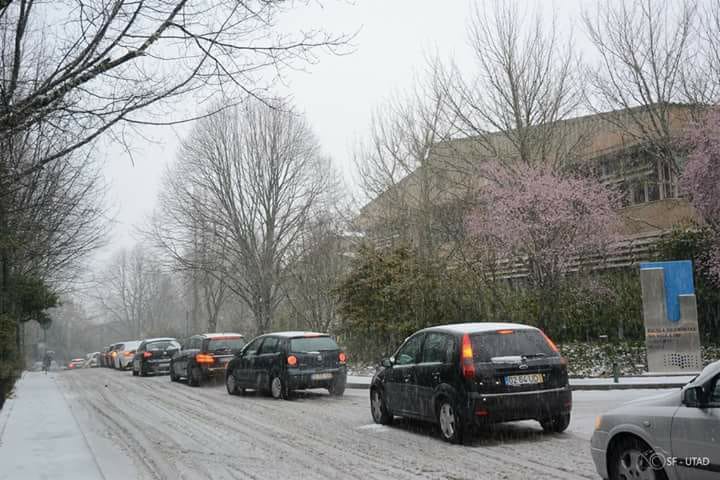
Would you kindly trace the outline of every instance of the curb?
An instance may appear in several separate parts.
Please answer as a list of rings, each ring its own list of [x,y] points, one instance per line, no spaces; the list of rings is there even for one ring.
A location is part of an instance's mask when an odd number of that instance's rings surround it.
[[[636,384],[629,384],[617,383],[619,384],[572,385],[570,386],[572,391],[599,391],[620,390],[643,389],[670,389],[683,387],[686,383],[658,383]],[[369,390],[370,384],[368,383],[346,382],[346,388],[353,389],[358,389]]]

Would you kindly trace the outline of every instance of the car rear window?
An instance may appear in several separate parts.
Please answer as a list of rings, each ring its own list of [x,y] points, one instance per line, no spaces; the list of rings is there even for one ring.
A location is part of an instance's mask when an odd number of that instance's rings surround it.
[[[210,339],[208,346],[208,351],[212,352],[225,351],[238,351],[246,344],[245,340],[241,337],[226,337],[224,338]]]
[[[472,344],[475,360],[479,362],[489,362],[493,357],[514,356],[555,356],[559,354],[551,349],[544,337],[538,330],[512,330],[513,333],[504,333],[490,332],[478,334],[474,334],[470,336]]]
[[[290,342],[290,351],[298,353],[331,350],[338,350],[339,348],[335,341],[331,337],[325,336],[321,336],[317,337],[311,337],[293,338]]]
[[[151,351],[161,351],[166,350],[170,348],[179,348],[179,344],[174,341],[157,341],[153,342],[147,343],[146,350]]]

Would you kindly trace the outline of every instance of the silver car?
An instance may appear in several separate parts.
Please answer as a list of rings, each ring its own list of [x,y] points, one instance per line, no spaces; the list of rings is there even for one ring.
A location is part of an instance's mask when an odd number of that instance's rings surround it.
[[[591,440],[591,452],[598,473],[604,478],[616,479],[689,480],[720,480],[720,361],[716,361],[705,368],[702,372],[679,391],[634,401],[606,413],[596,418],[595,431]]]

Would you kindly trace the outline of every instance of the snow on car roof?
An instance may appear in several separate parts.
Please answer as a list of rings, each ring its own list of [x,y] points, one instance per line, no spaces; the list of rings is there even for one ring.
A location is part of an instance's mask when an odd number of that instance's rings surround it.
[[[310,332],[302,331],[286,331],[282,332],[272,332],[265,335],[278,336],[288,338],[302,337],[321,336],[329,336],[329,334],[325,333]]]
[[[206,334],[201,334],[205,337],[210,339],[223,338],[243,338],[243,335],[238,333],[204,333]]]
[[[534,329],[536,328],[528,325],[513,323],[505,323],[483,322],[476,322],[472,323],[463,323],[442,325],[429,327],[421,331],[442,331],[454,333],[478,333],[504,329],[522,330],[525,329]]]
[[[151,338],[143,340],[144,342],[148,343],[152,342],[165,341],[176,341],[177,343],[177,339],[172,337],[159,337],[157,338]]]

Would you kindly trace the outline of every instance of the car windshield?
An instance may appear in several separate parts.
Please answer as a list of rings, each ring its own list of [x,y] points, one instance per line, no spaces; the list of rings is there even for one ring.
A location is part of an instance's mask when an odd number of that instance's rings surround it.
[[[222,338],[215,338],[210,340],[208,346],[208,351],[213,352],[231,351],[234,352],[239,351],[246,344],[245,340],[241,337],[226,337]]]
[[[168,340],[164,340],[158,341],[151,342],[146,345],[146,350],[151,351],[162,351],[174,348],[178,349],[179,345],[176,341]]]
[[[290,351],[297,353],[333,350],[338,350],[338,345],[330,336],[318,336],[314,337],[293,338],[290,342]]]
[[[513,333],[500,333],[494,332],[482,333],[470,335],[475,360],[479,362],[489,362],[492,358],[499,357],[517,356],[534,357],[542,357],[558,355],[555,351],[551,349],[548,343],[539,331],[530,329],[524,330],[507,330]]]

